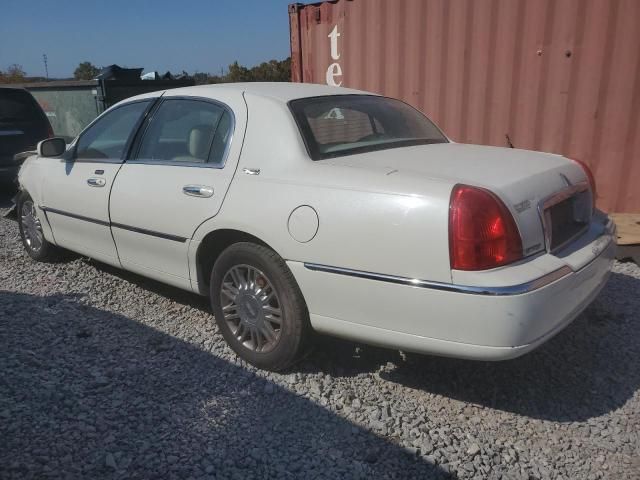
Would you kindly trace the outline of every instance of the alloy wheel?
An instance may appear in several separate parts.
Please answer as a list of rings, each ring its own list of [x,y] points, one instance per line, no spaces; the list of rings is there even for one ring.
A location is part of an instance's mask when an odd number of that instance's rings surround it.
[[[41,223],[37,216],[35,205],[32,200],[27,200],[22,203],[21,216],[21,223],[26,246],[34,252],[38,252],[42,248],[44,237]]]
[[[225,320],[235,338],[246,348],[252,351],[263,353],[271,351],[277,344],[281,336],[283,315],[278,295],[271,281],[263,272],[249,265],[235,265],[224,275],[220,295],[220,303]]]

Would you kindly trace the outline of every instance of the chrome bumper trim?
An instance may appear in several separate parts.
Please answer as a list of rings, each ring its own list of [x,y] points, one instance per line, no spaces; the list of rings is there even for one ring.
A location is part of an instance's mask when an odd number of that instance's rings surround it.
[[[543,287],[571,273],[572,269],[567,266],[561,268],[532,281],[517,285],[507,286],[494,286],[486,287],[466,285],[461,285],[439,282],[415,279],[410,278],[349,269],[309,263],[304,263],[305,267],[310,270],[343,275],[372,280],[381,281],[408,286],[460,293],[480,295],[500,296],[515,295],[523,294]]]
[[[531,281],[516,285],[502,286],[486,286],[488,287],[455,284],[431,281],[350,269],[304,262],[304,267],[310,270],[342,275],[409,286],[452,292],[478,295],[499,296],[519,295],[528,293],[544,287],[574,272],[570,266],[564,266]],[[582,267],[579,271],[587,267],[608,249],[614,237],[613,236],[588,264]],[[607,234],[611,232],[610,224],[607,224]]]

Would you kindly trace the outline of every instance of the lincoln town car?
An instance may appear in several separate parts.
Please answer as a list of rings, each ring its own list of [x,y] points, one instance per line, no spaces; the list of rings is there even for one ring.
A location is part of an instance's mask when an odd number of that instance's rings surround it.
[[[422,113],[402,101],[356,90],[311,84],[257,83],[189,87],[145,94],[122,101],[99,116],[69,146],[60,137],[43,140],[19,171],[20,192],[16,200],[20,232],[26,252],[36,261],[59,261],[67,250],[208,297],[219,330],[237,355],[262,369],[286,369],[308,349],[315,332],[406,351],[479,360],[508,360],[535,349],[564,328],[592,302],[608,280],[615,252],[615,227],[607,215],[595,207],[596,185],[587,164],[555,154],[455,143]]]

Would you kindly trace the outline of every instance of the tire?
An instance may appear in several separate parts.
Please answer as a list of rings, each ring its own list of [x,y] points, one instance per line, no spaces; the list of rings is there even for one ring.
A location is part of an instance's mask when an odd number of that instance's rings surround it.
[[[227,343],[241,358],[261,369],[280,371],[292,365],[305,351],[311,332],[308,311],[301,292],[291,272],[281,257],[268,248],[254,243],[243,242],[234,244],[223,251],[213,266],[210,282],[210,296],[216,322]]]
[[[56,262],[64,259],[64,251],[55,245],[47,241],[44,236],[41,221],[38,217],[38,213],[33,200],[27,192],[23,191],[18,195],[17,204],[17,218],[21,240],[24,247],[29,256],[33,259],[40,262]]]

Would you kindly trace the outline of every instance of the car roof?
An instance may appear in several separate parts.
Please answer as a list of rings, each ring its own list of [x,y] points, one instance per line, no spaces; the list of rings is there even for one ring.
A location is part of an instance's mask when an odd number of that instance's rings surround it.
[[[228,83],[204,85],[189,87],[185,87],[169,90],[164,94],[175,95],[189,95],[215,98],[216,92],[226,91],[224,92],[235,91],[241,94],[246,93],[258,96],[267,97],[284,102],[300,98],[333,95],[358,94],[372,94],[369,92],[346,88],[317,84],[282,82],[247,82],[245,83]]]
[[[22,91],[29,92],[23,87],[7,85],[3,85],[5,86],[0,86],[0,90],[10,90],[14,91],[19,90],[17,91]]]

